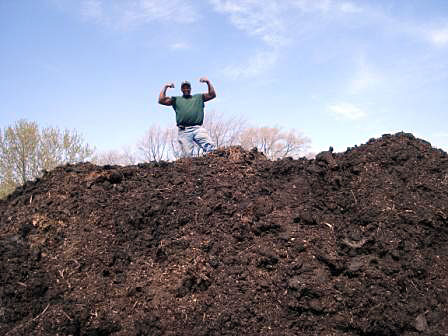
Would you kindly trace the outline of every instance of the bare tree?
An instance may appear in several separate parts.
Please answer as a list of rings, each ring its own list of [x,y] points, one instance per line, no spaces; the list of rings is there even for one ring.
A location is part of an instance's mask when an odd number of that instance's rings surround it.
[[[183,156],[182,155],[182,154],[180,146],[178,139],[178,131],[177,127],[167,128],[167,134],[169,146],[169,150],[170,156],[169,154],[169,159],[177,159]]]
[[[204,125],[213,141],[216,147],[224,147],[238,145],[240,137],[243,131],[247,127],[247,123],[242,117],[238,117],[218,115],[215,111],[207,114],[205,120]]]
[[[288,156],[296,158],[302,155],[307,155],[311,140],[303,135],[303,134],[296,130],[289,130],[285,132],[282,132],[283,138],[283,147],[280,153],[280,157],[288,157]]]
[[[76,131],[60,130],[56,128],[45,128],[40,130],[37,123],[24,120],[19,120],[12,126],[5,128],[2,132],[0,129],[0,196],[3,197],[17,186],[40,175],[42,170],[50,170],[61,164],[83,161],[92,154],[92,150],[84,143],[82,138]]]
[[[126,165],[135,165],[137,162],[138,161],[136,152],[135,151],[132,147],[133,146],[125,146],[122,148],[123,164]]]
[[[135,153],[129,145],[121,150],[110,150],[101,152],[95,155],[95,156],[92,160],[92,162],[98,165],[119,165],[124,166],[133,165],[137,163],[137,159]]]
[[[171,149],[172,132],[168,129],[162,129],[159,125],[155,125],[150,127],[143,137],[139,140],[138,145],[138,149],[144,161],[154,161],[169,160],[172,154]]]
[[[310,140],[294,130],[284,131],[277,127],[253,127],[245,129],[241,134],[240,141],[242,147],[248,150],[255,147],[266,155],[269,159],[274,160],[280,158],[289,156],[293,157],[297,157],[305,153],[308,147]]]
[[[220,115],[214,111],[207,114],[205,118],[204,126],[207,130],[211,138],[214,145],[218,148],[233,146],[239,145],[240,137],[242,133],[245,129],[247,127],[247,123],[243,117],[225,116]],[[194,151],[194,156],[199,156],[203,154],[203,150],[199,146],[195,146]]]

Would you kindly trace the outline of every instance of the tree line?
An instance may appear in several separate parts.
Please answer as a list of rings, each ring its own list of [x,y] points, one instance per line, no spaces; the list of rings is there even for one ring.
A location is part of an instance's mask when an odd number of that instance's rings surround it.
[[[255,147],[264,154],[268,159],[273,160],[289,156],[295,158],[307,155],[310,143],[310,139],[306,137],[296,130],[283,130],[279,127],[258,127],[250,126],[242,117],[226,117],[213,112],[207,114],[204,125],[217,148],[236,146],[249,150]],[[152,125],[138,141],[134,150],[129,147],[118,150],[106,151],[97,154],[95,158],[97,164],[109,164],[130,165],[138,162],[163,161],[170,161],[179,158],[181,154],[177,142],[177,127],[164,128],[158,125]],[[196,154],[201,156],[201,150],[196,147]]]
[[[41,128],[35,121],[19,120],[15,124],[0,130],[0,198],[5,197],[18,186],[41,175],[43,171],[49,171],[60,165],[79,162],[88,161],[100,165],[132,165],[139,162],[166,161],[174,160],[180,157],[177,141],[177,127],[165,128],[158,125],[152,125],[138,141],[134,148],[129,146],[118,150],[103,151],[99,152],[89,145],[76,130],[63,130],[53,127]],[[212,112],[208,114],[204,125],[218,148],[233,146],[240,146],[245,149],[249,150],[255,147],[266,155],[268,159],[274,160],[284,157],[297,157],[306,155],[310,140],[299,132],[295,130],[283,130],[278,127],[251,127],[243,118],[224,117]],[[201,155],[199,147],[196,154]]]

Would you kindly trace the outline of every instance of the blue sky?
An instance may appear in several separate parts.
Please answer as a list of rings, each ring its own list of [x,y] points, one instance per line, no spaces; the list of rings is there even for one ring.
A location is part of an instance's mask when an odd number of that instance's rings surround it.
[[[448,1],[444,0],[259,0],[0,0],[0,128],[7,126],[22,118],[36,121],[42,126],[77,129],[87,142],[100,150],[110,150],[134,145],[151,125],[172,126],[175,121],[173,109],[157,104],[158,95],[164,83],[173,82],[178,86],[168,91],[168,95],[178,95],[180,83],[186,79],[191,80],[193,93],[206,92],[206,85],[198,82],[200,77],[207,76],[215,86],[218,97],[206,104],[207,110],[231,117],[243,116],[250,124],[257,126],[274,126],[297,129],[312,140],[311,147],[315,153],[333,146],[338,152],[386,133],[409,132],[432,143],[436,147],[448,150]]]

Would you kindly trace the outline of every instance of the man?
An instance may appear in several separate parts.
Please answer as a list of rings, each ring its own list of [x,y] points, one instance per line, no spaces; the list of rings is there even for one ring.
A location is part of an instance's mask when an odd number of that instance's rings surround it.
[[[208,84],[208,93],[191,95],[191,85],[188,81],[184,81],[181,85],[182,96],[167,97],[166,92],[168,88],[174,88],[174,83],[165,84],[159,96],[159,103],[168,106],[172,106],[176,113],[176,121],[178,129],[178,140],[182,153],[182,157],[189,157],[193,155],[194,146],[195,142],[205,153],[214,150],[215,146],[210,138],[206,129],[202,127],[204,116],[204,102],[208,101],[216,97],[214,88],[208,79],[204,77],[199,81]]]

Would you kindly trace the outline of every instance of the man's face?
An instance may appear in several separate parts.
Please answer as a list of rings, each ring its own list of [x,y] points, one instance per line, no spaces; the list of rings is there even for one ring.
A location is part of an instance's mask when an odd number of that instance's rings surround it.
[[[188,85],[183,85],[181,88],[181,90],[184,96],[188,96],[191,95],[191,87]]]

